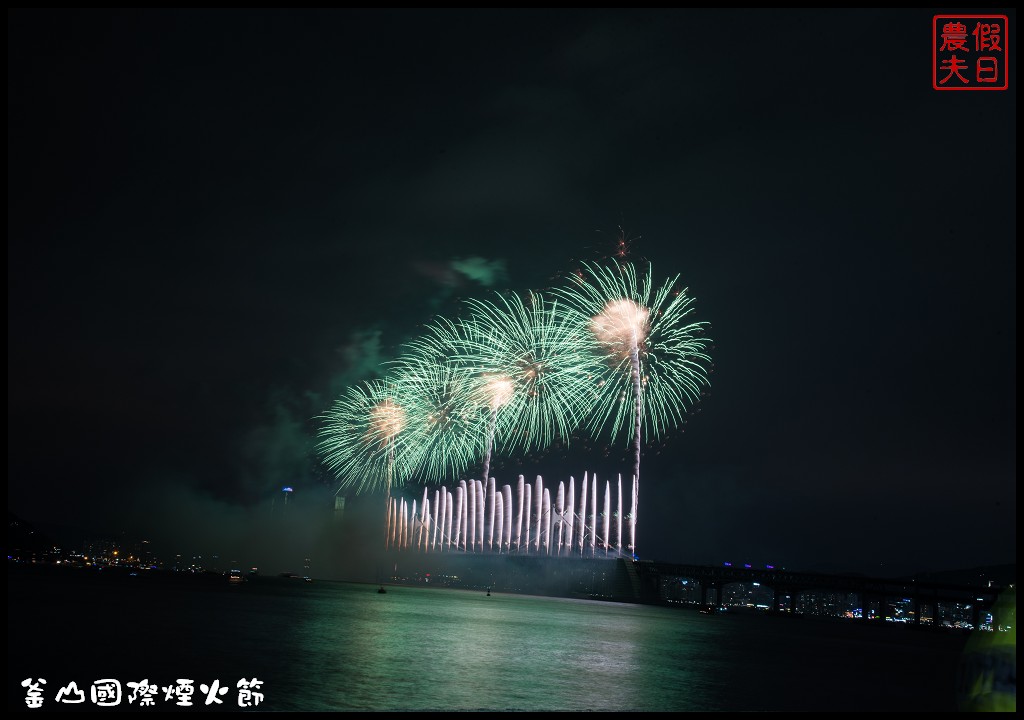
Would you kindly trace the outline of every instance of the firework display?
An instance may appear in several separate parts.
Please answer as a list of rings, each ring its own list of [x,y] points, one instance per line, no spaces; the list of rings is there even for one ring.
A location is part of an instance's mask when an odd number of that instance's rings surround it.
[[[694,301],[676,276],[656,285],[650,264],[621,261],[584,264],[561,286],[549,292],[499,293],[488,299],[467,299],[460,319],[438,318],[427,326],[422,336],[406,344],[384,378],[351,389],[323,416],[318,449],[344,489],[360,492],[387,490],[387,536],[390,547],[501,552],[530,551],[565,555],[577,544],[580,553],[623,553],[623,522],[628,520],[628,551],[634,551],[642,446],[683,423],[685,415],[701,398],[711,366],[709,324],[693,319]],[[613,499],[613,485],[605,482],[603,512],[597,513],[598,480],[584,476],[578,507],[591,512],[574,513],[574,481],[551,488],[520,483],[515,494],[490,476],[493,455],[542,450],[580,429],[613,442],[624,440],[634,455],[629,499],[623,497],[621,476]],[[461,479],[457,488],[438,488],[432,500],[426,490],[419,502],[390,497],[394,488],[415,484],[432,485]],[[630,511],[623,518],[624,498]]]
[[[630,522],[630,516],[622,516],[622,483],[619,475],[616,494],[613,485],[606,480],[602,497],[603,509],[599,509],[598,478],[584,473],[581,493],[577,506],[574,496],[575,479],[570,476],[568,484],[560,481],[554,494],[539,475],[533,485],[524,484],[524,477],[519,475],[516,490],[507,484],[498,489],[492,481],[485,485],[479,481],[472,481],[478,495],[486,500],[473,507],[457,501],[453,510],[450,502],[442,504],[440,499],[453,497],[445,487],[435,492],[433,504],[426,488],[419,503],[396,498],[389,499],[387,526],[387,546],[392,549],[425,552],[469,552],[576,557],[590,557],[631,555],[635,544],[635,525],[629,524],[628,544],[623,545],[623,525]],[[462,498],[461,485],[455,492],[455,498]],[[535,500],[535,508],[531,509],[531,495]]]
[[[542,450],[558,439],[566,440],[585,418],[590,406],[592,381],[601,370],[599,357],[590,351],[586,330],[566,321],[556,301],[547,301],[539,293],[529,292],[524,295],[498,293],[493,300],[470,300],[466,302],[467,316],[456,324],[443,318],[427,327],[427,339],[420,345],[433,348],[459,370],[474,387],[471,391],[476,407],[485,409],[487,419],[483,436],[485,448],[482,477],[488,480],[491,457],[497,443],[506,454],[522,450]]]
[[[604,359],[605,366],[595,397],[594,409],[588,420],[589,427],[596,436],[609,430],[612,438],[624,435],[633,447],[634,459],[631,522],[635,528],[639,490],[641,450],[644,437],[655,440],[669,429],[683,422],[686,409],[699,401],[701,390],[707,383],[711,357],[706,353],[712,341],[707,336],[708,324],[691,320],[693,301],[686,288],[678,288],[678,275],[655,288],[650,263],[639,269],[632,263],[585,264],[580,271],[570,277],[569,285],[556,291],[568,307],[566,323],[589,328],[592,351]]]
[[[511,394],[501,414],[497,433],[505,452],[544,449],[557,439],[567,439],[583,420],[589,409],[588,398],[593,379],[600,370],[599,359],[589,350],[587,332],[567,320],[557,301],[547,300],[539,293],[529,292],[522,296],[515,294],[499,294],[495,300],[468,300],[470,315],[465,324],[471,329],[463,338],[459,360],[473,371],[485,376],[507,378]]]
[[[429,484],[435,484],[463,473],[484,452],[485,436],[481,429],[494,405],[486,396],[487,380],[469,373],[457,362],[452,359],[452,348],[445,346],[434,333],[429,333],[406,345],[400,357],[390,365],[396,396],[406,409],[407,420],[406,439],[415,450],[408,465],[410,475],[406,478]]]
[[[321,418],[323,422],[318,449],[324,457],[326,465],[339,477],[342,490],[350,488],[360,492],[385,489],[389,495],[394,482],[403,482],[409,477],[419,446],[408,443],[409,437],[405,432],[408,420],[406,409],[395,398],[395,388],[391,383],[384,381],[369,381],[349,389]]]

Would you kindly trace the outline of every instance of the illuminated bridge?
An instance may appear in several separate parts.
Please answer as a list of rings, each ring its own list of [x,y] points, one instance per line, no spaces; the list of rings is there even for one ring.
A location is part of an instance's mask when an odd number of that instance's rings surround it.
[[[624,567],[635,597],[639,602],[668,602],[672,586],[684,580],[698,584],[702,603],[706,605],[721,604],[723,589],[733,583],[757,584],[772,591],[772,603],[767,607],[770,611],[796,613],[799,595],[814,592],[857,594],[866,618],[884,619],[888,605],[896,598],[912,600],[914,622],[920,622],[922,605],[934,608],[940,603],[957,603],[971,608],[973,625],[977,626],[980,613],[993,607],[1003,587],[978,587],[912,579],[875,578],[860,576],[796,572],[783,569],[728,566],[707,566],[646,561],[624,561]],[[869,610],[876,607],[878,612],[874,613]]]
[[[682,603],[722,607],[731,588],[754,585],[764,601],[761,610],[782,614],[804,614],[815,597],[840,596],[862,610],[857,616],[874,621],[896,616],[897,605],[905,612],[900,619],[920,624],[922,616],[935,618],[939,604],[958,604],[957,613],[977,627],[982,612],[992,612],[1003,587],[978,587],[923,580],[882,578],[800,572],[783,569],[682,564],[611,557],[567,557],[519,554],[503,555],[483,553],[409,553],[391,550],[385,553],[389,582],[482,589],[491,587],[496,591],[677,606]],[[687,598],[680,600],[678,592],[685,585]],[[825,616],[829,612],[809,612]]]

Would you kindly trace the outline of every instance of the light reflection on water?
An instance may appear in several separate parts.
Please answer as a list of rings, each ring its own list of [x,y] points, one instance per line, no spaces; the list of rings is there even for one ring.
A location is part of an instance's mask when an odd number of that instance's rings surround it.
[[[232,709],[235,683],[242,677],[263,679],[264,710],[312,710],[812,711],[955,711],[955,674],[965,637],[929,631],[745,614],[705,615],[685,609],[432,588],[394,587],[379,595],[376,586],[263,578],[243,584],[108,578],[62,573],[57,576],[8,577],[8,707],[24,707],[23,678],[46,677],[55,689],[73,680],[82,688],[99,678],[166,683],[185,677],[207,684],[216,678],[233,689],[225,709]]]
[[[716,662],[686,663],[683,655],[711,648],[715,629],[695,615],[659,608],[581,600],[543,598],[440,589],[392,588],[384,596],[360,586],[340,586],[332,601],[325,595],[318,603],[319,612],[307,614],[296,630],[287,661],[303,677],[314,679],[295,708],[317,709],[500,710],[650,710],[707,706],[706,696],[696,703],[689,697],[694,688],[709,689],[716,671]]]

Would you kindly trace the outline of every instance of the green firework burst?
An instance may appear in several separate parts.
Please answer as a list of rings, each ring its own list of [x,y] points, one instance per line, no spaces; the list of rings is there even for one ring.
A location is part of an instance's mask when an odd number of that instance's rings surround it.
[[[435,483],[454,479],[483,453],[485,445],[484,419],[487,407],[481,402],[480,383],[458,362],[456,349],[444,343],[445,333],[435,330],[406,345],[403,354],[392,364],[399,400],[407,410],[407,438],[416,459],[412,469],[413,477],[425,483]],[[437,321],[452,326],[448,321]]]
[[[326,465],[340,479],[340,489],[354,489],[358,493],[385,489],[389,494],[393,486],[404,484],[416,463],[416,446],[410,442],[408,410],[397,397],[395,383],[384,380],[374,380],[352,387],[320,418],[322,422],[317,449]]]
[[[587,328],[592,351],[603,360],[603,372],[592,389],[595,405],[588,423],[594,435],[609,432],[613,438],[624,435],[637,443],[638,453],[641,436],[652,441],[682,423],[687,410],[699,401],[703,388],[707,386],[711,360],[708,351],[713,341],[707,336],[709,324],[692,319],[694,301],[685,288],[678,288],[678,274],[655,288],[649,262],[639,272],[633,263],[597,264],[583,264],[580,274],[570,275],[568,287],[556,291],[569,310],[568,321],[578,328]]]
[[[589,408],[589,387],[601,367],[588,346],[588,333],[576,323],[567,322],[557,300],[547,300],[538,293],[529,292],[522,296],[515,294],[498,294],[494,300],[467,300],[469,316],[458,331],[451,334],[451,341],[459,347],[459,360],[477,377],[506,378],[511,381],[511,397],[497,415],[495,438],[505,453],[517,450],[539,450],[548,446],[557,438],[567,438],[585,417]]]

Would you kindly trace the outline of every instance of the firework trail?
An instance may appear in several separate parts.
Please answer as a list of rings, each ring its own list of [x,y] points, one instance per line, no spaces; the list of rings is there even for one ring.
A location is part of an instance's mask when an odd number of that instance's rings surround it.
[[[570,276],[568,286],[555,291],[567,309],[567,321],[576,327],[589,329],[591,349],[605,364],[594,391],[594,410],[589,421],[591,431],[598,435],[609,430],[613,439],[625,432],[632,445],[634,456],[634,484],[638,493],[642,439],[656,439],[669,429],[682,423],[688,408],[698,402],[703,388],[708,384],[710,338],[706,336],[709,324],[691,320],[693,301],[685,289],[677,289],[678,275],[655,288],[650,263],[643,264],[639,272],[633,262],[606,264],[584,263],[580,273]],[[630,526],[636,523],[635,494]]]

